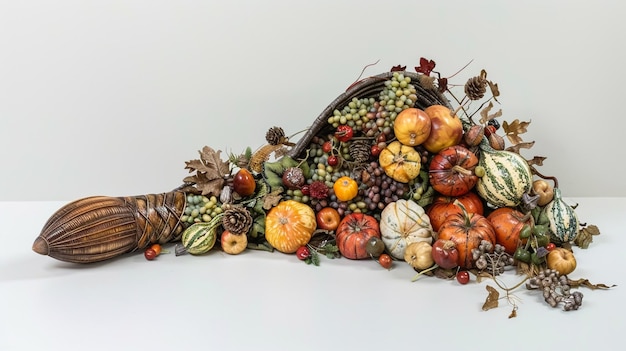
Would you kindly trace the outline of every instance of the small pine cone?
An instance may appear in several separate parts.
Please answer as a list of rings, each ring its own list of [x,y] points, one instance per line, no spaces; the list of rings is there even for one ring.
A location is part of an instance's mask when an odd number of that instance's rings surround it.
[[[469,79],[466,83],[464,89],[465,93],[470,100],[478,100],[484,97],[486,90],[488,82],[484,77],[480,76],[476,76]]]
[[[363,140],[355,140],[350,143],[349,150],[349,154],[353,161],[359,163],[363,163],[368,161],[370,157],[371,150],[371,146],[367,141]]]
[[[271,145],[277,145],[282,144],[285,139],[285,135],[284,130],[280,127],[275,126],[269,129],[266,134],[266,141]]]
[[[246,234],[252,226],[253,219],[249,212],[246,208],[242,207],[233,206],[229,206],[225,209],[224,216],[222,219],[222,224],[224,229],[234,234]]]

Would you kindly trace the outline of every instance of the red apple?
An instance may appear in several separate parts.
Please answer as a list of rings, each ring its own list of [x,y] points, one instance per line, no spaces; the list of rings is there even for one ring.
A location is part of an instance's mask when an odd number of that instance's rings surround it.
[[[220,243],[223,251],[229,254],[234,254],[232,255],[238,254],[242,252],[246,249],[248,242],[246,234],[235,234],[229,231],[225,230],[221,235]]]
[[[429,135],[422,145],[430,152],[433,154],[437,153],[447,147],[459,144],[463,136],[463,126],[461,121],[448,107],[441,105],[431,105],[423,111],[427,113],[431,120],[431,130]]]
[[[318,229],[331,230],[336,230],[341,220],[341,216],[337,210],[331,207],[325,207],[316,213],[316,220]]]

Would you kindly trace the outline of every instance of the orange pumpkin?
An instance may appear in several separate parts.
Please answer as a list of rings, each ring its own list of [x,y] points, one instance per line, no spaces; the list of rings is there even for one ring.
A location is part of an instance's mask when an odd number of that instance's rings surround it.
[[[431,128],[431,121],[429,116],[424,111],[417,108],[407,108],[398,114],[393,124],[394,134],[401,143],[408,146],[415,146],[424,142],[429,136]]]
[[[493,225],[496,235],[496,242],[504,247],[506,252],[513,255],[515,251],[520,243],[520,233],[524,225],[530,225],[530,218],[524,218],[524,214],[510,207],[500,207],[489,214],[487,218]],[[524,239],[522,243],[526,243]]]
[[[421,155],[411,146],[404,145],[398,141],[393,141],[379,153],[379,163],[380,165],[388,176],[399,182],[406,183],[418,176],[421,168]]]
[[[352,213],[345,216],[340,223],[336,231],[336,242],[341,255],[349,259],[364,259],[370,257],[366,249],[368,240],[373,237],[380,238],[380,231],[378,221],[372,216],[359,213]]]
[[[450,215],[462,213],[462,208],[454,203],[457,201],[463,205],[469,213],[475,213],[480,215],[484,215],[484,207],[481,199],[475,192],[471,191],[463,195],[455,197],[440,195],[436,195],[432,203],[428,206],[427,213],[434,231],[438,231],[442,224]]]
[[[279,251],[286,253],[293,253],[300,247],[307,244],[316,228],[316,217],[312,208],[305,204],[292,200],[287,200],[281,202],[270,210],[266,215],[265,228],[265,237],[269,244]]]
[[[495,231],[490,221],[484,216],[473,213],[469,213],[462,207],[462,212],[449,216],[440,228],[437,239],[450,240],[455,243],[458,253],[458,265],[462,268],[469,269],[473,267],[472,250],[479,247],[481,240],[487,240],[494,246],[496,239]]]

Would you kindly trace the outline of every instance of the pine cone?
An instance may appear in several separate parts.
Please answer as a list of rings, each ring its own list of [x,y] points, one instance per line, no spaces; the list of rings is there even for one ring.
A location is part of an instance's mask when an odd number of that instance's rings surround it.
[[[353,161],[359,163],[363,163],[368,161],[370,157],[371,150],[371,146],[367,141],[363,140],[355,140],[350,143],[349,150],[349,154]]]
[[[487,87],[488,82],[484,77],[480,76],[476,76],[469,79],[466,83],[464,89],[465,93],[470,100],[478,100],[484,97]]]
[[[285,139],[285,135],[284,130],[280,127],[275,126],[269,129],[266,134],[266,141],[271,145],[277,145],[282,144]]]
[[[224,216],[222,222],[223,228],[228,231],[235,234],[241,234],[245,235],[251,227],[253,222],[253,218],[252,217],[247,209],[243,207],[233,206],[229,206],[225,209]]]

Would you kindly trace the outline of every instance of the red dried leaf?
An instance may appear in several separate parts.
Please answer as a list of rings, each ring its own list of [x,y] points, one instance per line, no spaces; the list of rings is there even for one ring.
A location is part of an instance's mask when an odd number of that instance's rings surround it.
[[[406,70],[406,66],[396,65],[391,68],[391,72],[398,71],[404,71]]]
[[[428,76],[432,71],[435,68],[436,64],[433,60],[429,60],[421,56],[420,61],[420,66],[416,67],[415,68],[416,72],[421,73]]]
[[[446,78],[439,78],[437,79],[438,83],[438,90],[440,93],[444,93],[448,88],[448,79]]]

